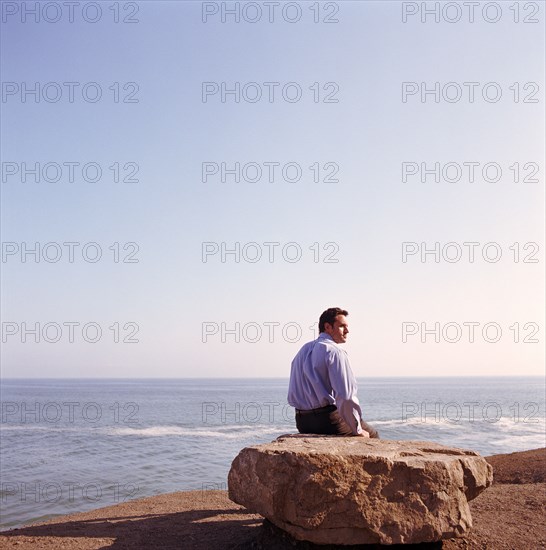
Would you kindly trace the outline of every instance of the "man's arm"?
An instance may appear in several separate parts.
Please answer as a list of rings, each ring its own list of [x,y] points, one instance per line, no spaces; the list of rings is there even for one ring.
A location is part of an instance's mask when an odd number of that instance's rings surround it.
[[[341,350],[333,349],[329,351],[329,374],[337,409],[340,415],[350,428],[354,435],[370,436],[362,428],[360,421],[362,414],[357,395],[357,386],[347,355]]]

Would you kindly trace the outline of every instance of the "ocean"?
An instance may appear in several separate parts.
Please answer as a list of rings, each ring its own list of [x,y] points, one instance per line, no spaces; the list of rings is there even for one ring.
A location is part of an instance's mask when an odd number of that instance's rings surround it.
[[[131,499],[184,490],[227,489],[227,475],[232,461],[242,447],[271,441],[284,433],[295,433],[294,410],[286,404],[288,379],[8,379],[1,382],[0,467],[0,529],[6,529],[64,514],[107,506]],[[526,450],[545,446],[545,380],[541,377],[476,377],[472,378],[359,378],[359,393],[364,419],[378,430],[382,439],[425,440],[474,450],[486,455]]]

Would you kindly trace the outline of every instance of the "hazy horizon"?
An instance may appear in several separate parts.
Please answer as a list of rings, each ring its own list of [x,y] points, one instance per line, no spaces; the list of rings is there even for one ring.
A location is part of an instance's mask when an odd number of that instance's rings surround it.
[[[289,376],[283,377],[259,377],[255,376],[239,377],[220,376],[216,377],[193,377],[189,376],[181,377],[70,377],[66,376],[64,377],[2,377],[2,380],[220,380],[224,379],[235,380],[258,380],[262,379],[275,380],[289,380]],[[400,375],[394,376],[358,376],[357,379],[418,379],[422,378],[433,379],[439,379],[480,378],[536,378],[543,379],[543,375],[515,375],[507,374],[505,375],[438,375],[434,376],[430,375],[422,376],[404,376]]]

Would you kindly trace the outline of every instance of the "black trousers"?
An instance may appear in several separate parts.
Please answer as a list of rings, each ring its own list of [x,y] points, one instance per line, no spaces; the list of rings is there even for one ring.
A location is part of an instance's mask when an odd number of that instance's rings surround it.
[[[350,436],[354,434],[351,429],[339,414],[335,405],[330,405],[322,408],[308,411],[296,411],[296,425],[299,433]],[[361,424],[363,429],[368,432],[370,438],[379,438],[378,432],[361,418]]]

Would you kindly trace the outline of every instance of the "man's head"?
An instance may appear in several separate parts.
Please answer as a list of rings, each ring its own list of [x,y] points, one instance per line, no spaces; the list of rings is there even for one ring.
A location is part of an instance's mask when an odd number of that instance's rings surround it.
[[[335,343],[345,343],[349,332],[346,317],[349,313],[345,310],[336,307],[334,308],[329,308],[321,314],[319,321],[319,332],[324,332],[331,336]]]

